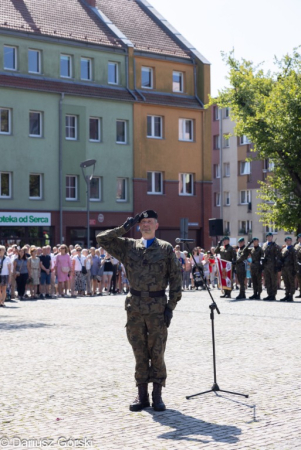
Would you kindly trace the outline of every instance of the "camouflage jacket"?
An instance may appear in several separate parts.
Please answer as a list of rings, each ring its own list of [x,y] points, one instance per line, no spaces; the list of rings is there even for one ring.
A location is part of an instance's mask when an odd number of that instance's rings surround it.
[[[256,247],[253,247],[251,250],[251,256],[252,260],[251,267],[253,264],[253,267],[258,266],[259,269],[261,259],[264,255],[264,253],[261,247],[259,246]]]
[[[296,272],[297,270],[297,265],[296,252],[293,246],[290,248],[284,247],[281,252],[281,257],[282,267],[289,269],[292,271]]]
[[[227,246],[217,246],[215,249],[215,254],[220,254],[221,259],[232,262],[232,263],[236,263],[236,253],[232,246],[228,244]]]
[[[281,250],[279,246],[274,242],[273,241],[269,246],[267,241],[266,243],[264,243],[262,248],[264,255],[264,267],[268,267],[272,268],[277,266],[278,262],[280,259],[281,254]]]
[[[296,251],[296,255],[297,261],[301,263],[301,243],[297,243],[294,247],[295,251]]]
[[[169,294],[168,307],[173,310],[181,298],[182,279],[181,266],[173,251],[172,245],[165,241],[156,238],[150,247],[145,249],[142,238],[138,240],[120,237],[126,233],[123,226],[111,230],[107,230],[98,234],[97,239],[98,244],[124,264],[130,287],[138,291],[147,291],[145,292],[165,290],[169,283]],[[156,302],[158,298],[137,297],[137,302],[150,301]]]
[[[239,248],[238,247],[237,256],[237,267],[243,265],[244,265],[244,261],[248,258],[248,255],[250,251],[248,247],[244,246]]]

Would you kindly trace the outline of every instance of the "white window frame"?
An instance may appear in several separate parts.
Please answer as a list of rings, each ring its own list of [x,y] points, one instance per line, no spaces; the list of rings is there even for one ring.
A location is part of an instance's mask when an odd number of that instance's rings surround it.
[[[179,141],[192,142],[194,141],[194,123],[193,119],[186,119],[180,118],[179,121]],[[191,123],[191,138],[185,139],[186,129],[186,123],[189,122]]]
[[[220,207],[221,205],[221,197],[220,192],[216,192],[215,195],[215,205],[213,206],[217,207]]]
[[[3,64],[4,70],[18,71],[17,70],[17,48],[16,46],[4,45],[3,50]],[[9,48],[14,50],[14,66],[13,68],[7,67],[5,65],[5,55],[4,57],[5,52],[5,48]]]
[[[214,106],[214,120],[216,121],[220,120],[220,111],[218,107],[219,106]]]
[[[118,62],[109,61],[108,64],[108,84],[117,85],[119,84],[119,66]],[[114,66],[114,72],[115,74],[114,81],[110,81],[110,73],[109,68],[110,66]]]
[[[251,143],[247,137],[246,135],[242,135],[241,137],[240,135],[240,145],[250,144]]]
[[[12,176],[11,172],[7,172],[3,171],[4,172],[0,172],[0,198],[3,199],[8,199],[12,198],[12,190],[11,192],[12,184]],[[9,193],[8,195],[2,195],[2,175],[8,175],[9,177],[8,185]]]
[[[90,201],[93,202],[100,202],[102,199],[102,178],[98,176],[93,176],[93,177],[91,181],[92,184],[93,179],[97,179],[98,181],[98,194],[99,194],[97,198],[92,198],[91,195],[91,186],[90,189]]]
[[[148,171],[147,174],[147,183],[148,185],[148,181],[149,173],[151,176],[151,190],[148,190],[148,186],[147,189],[147,194],[154,195],[162,195],[163,193],[163,172],[155,171]],[[160,179],[160,191],[155,191],[156,181],[156,174],[159,174],[161,178]]]
[[[239,221],[239,232],[240,234],[244,234],[246,235],[252,232],[252,221],[250,220],[242,220],[244,221]]]
[[[86,81],[92,81],[92,59],[90,58],[85,57],[81,57],[80,62],[81,80]],[[81,65],[83,61],[87,61],[89,66],[88,71],[89,73],[89,77],[87,78],[83,77],[82,74],[82,69]]]
[[[29,176],[29,199],[32,200],[41,200],[43,197],[43,175],[38,173],[30,173]],[[30,177],[33,176],[38,176],[39,178],[39,187],[40,195],[38,196],[31,196],[30,193]]]
[[[214,164],[214,178],[219,179],[221,176],[221,171],[220,164]]]
[[[226,119],[230,117],[230,108],[228,107],[227,106],[224,110],[224,118]]]
[[[266,233],[270,232],[274,234],[277,234],[278,232],[278,227],[275,226],[275,223],[271,223],[273,224],[266,225]]]
[[[221,145],[220,139],[220,135],[218,134],[219,135],[214,135],[214,149],[219,150],[220,148],[220,143]]]
[[[230,235],[231,233],[231,223],[228,221],[224,221],[224,234],[227,235],[227,234]]]
[[[32,137],[37,138],[41,138],[43,135],[43,123],[42,112],[38,111],[34,111],[32,110],[30,111],[29,112],[29,136]],[[38,114],[39,116],[39,122],[40,134],[31,134],[30,131],[30,115],[32,114]]]
[[[39,74],[41,74],[41,51],[36,49],[29,48],[28,51],[28,73]],[[34,71],[30,70],[29,65],[29,52],[36,52],[38,55],[38,71]]]
[[[95,117],[91,116],[90,118],[89,116],[89,142],[101,142],[101,118],[97,117]],[[91,119],[93,120],[97,120],[98,122],[98,134],[99,138],[97,139],[92,139],[90,135],[90,123]]]
[[[179,195],[182,196],[193,196],[194,194],[194,175],[191,173],[180,173],[179,176]],[[191,183],[192,191],[191,193],[187,193],[186,188],[186,183],[184,179],[184,178],[188,176],[192,177],[191,178]],[[181,186],[182,184],[182,188],[183,192],[181,192]]]
[[[128,179],[124,177],[117,177],[116,195],[116,202],[127,202],[128,200]],[[124,186],[125,188],[125,198],[119,198],[117,197],[118,191],[118,182],[121,180],[125,182]]]
[[[69,174],[65,176],[65,200],[68,201],[78,201],[78,176],[76,175],[69,175]],[[71,186],[67,186],[67,178],[74,178],[75,180],[75,184],[74,188]],[[75,191],[75,197],[67,197],[67,188],[70,189],[74,189]]]
[[[0,134],[9,135],[11,134],[11,109],[9,108],[0,107]],[[1,131],[1,115],[2,111],[8,111],[8,131]]]
[[[72,78],[73,67],[72,66],[72,56],[67,54],[60,54],[60,76],[61,78],[65,78],[69,79]],[[62,57],[67,57],[69,59],[70,63],[70,74],[68,75],[62,75],[61,70],[61,65]]]
[[[230,206],[231,202],[230,201],[230,192],[228,191],[224,191],[224,206]]]
[[[141,88],[144,89],[153,89],[153,84],[154,86],[153,79],[154,81],[153,72],[153,68],[144,66],[142,66],[141,69]],[[142,82],[143,75],[143,71],[148,71],[148,72],[150,75],[150,86],[144,86]]]
[[[76,141],[78,138],[78,118],[76,115],[66,114],[65,117],[65,139],[68,140]],[[73,129],[75,130],[75,137],[73,137],[67,136],[67,130],[70,130]],[[75,118],[74,127],[69,124],[67,124],[67,118],[69,119],[71,118]]]
[[[223,137],[223,148],[229,148],[230,146],[230,137],[228,138],[226,138],[225,134]]]
[[[243,205],[248,205],[251,201],[251,190],[241,190],[240,193],[240,204]],[[242,202],[242,197],[244,192],[245,194],[245,200],[246,201]]]
[[[156,116],[148,115],[147,118],[147,138],[158,139],[163,139],[163,117],[161,116]],[[159,136],[155,136],[155,123],[156,119],[160,119],[160,127],[161,135]],[[149,118],[151,121],[151,133],[149,136],[148,131],[148,126]]]
[[[230,177],[230,164],[228,161],[227,163],[223,163],[223,176],[226,177]]]
[[[118,119],[116,121],[116,142],[117,144],[126,145],[127,143],[127,122],[126,120]],[[119,122],[124,123],[124,130],[125,140],[123,141],[118,141],[117,127],[117,123]]]
[[[173,79],[172,80],[172,88],[173,92],[183,93],[184,91],[184,73],[179,71],[173,71],[173,78],[175,74],[181,75],[180,76],[181,80],[180,82],[181,88],[179,89],[175,89],[174,83],[175,83]]]
[[[248,161],[240,161],[240,175],[247,175],[251,174],[251,163]]]

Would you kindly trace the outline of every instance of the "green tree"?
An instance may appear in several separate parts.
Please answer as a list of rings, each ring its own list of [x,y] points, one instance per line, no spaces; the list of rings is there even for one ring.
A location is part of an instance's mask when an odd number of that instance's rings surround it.
[[[275,59],[276,72],[264,72],[261,66],[256,66],[251,62],[243,59],[239,61],[234,58],[233,53],[223,56],[229,68],[229,75],[230,87],[220,91],[217,98],[211,98],[207,107],[215,104],[222,108],[230,107],[231,119],[236,122],[235,135],[246,135],[254,145],[252,151],[257,152],[253,159],[268,159],[274,162],[274,171],[267,176],[266,182],[259,182],[260,186],[258,193],[262,201],[259,205],[259,212],[262,221],[265,225],[275,222],[275,225],[286,230],[296,230],[301,233],[301,56],[298,49],[294,49],[293,54],[285,56],[280,60]]]

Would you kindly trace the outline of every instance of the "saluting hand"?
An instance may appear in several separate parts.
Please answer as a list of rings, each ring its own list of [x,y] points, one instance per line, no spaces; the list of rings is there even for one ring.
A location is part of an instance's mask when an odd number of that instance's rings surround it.
[[[123,225],[123,226],[127,232],[128,231],[137,223],[138,223],[139,219],[139,214],[137,214],[134,218],[129,216]]]

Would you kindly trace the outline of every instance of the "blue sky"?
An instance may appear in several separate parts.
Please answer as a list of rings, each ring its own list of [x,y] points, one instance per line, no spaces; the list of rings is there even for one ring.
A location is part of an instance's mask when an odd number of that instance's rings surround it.
[[[252,61],[256,64],[265,61],[264,68],[273,70],[273,63],[275,54],[279,58],[287,53],[291,53],[294,47],[301,45],[301,28],[300,24],[301,12],[301,0],[253,0],[249,2],[241,0],[150,0],[148,1],[211,62],[211,94],[216,96],[218,91],[227,85],[227,67],[221,58],[221,51],[228,52],[234,48],[236,58],[244,58]]]

